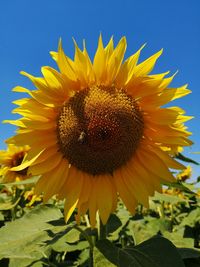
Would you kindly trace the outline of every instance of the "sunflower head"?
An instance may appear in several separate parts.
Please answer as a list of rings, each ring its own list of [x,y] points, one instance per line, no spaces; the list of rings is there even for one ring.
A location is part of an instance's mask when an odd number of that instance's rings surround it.
[[[192,169],[190,165],[189,165],[185,168],[187,169],[185,169],[178,174],[177,177],[178,180],[184,182],[190,178],[191,178],[192,173]]]
[[[42,202],[42,196],[38,196],[34,194],[34,188],[30,188],[29,190],[25,191],[24,196],[25,201],[27,202],[26,206],[29,207],[33,206],[34,205]]]
[[[2,175],[3,182],[13,182],[17,180],[22,180],[27,178],[28,177],[27,172],[27,168],[18,171],[14,169],[18,166],[21,165],[30,148],[29,146],[16,146],[12,144],[8,144],[7,150],[1,150],[0,153],[0,162],[1,166],[0,171],[0,175]]]
[[[161,191],[161,181],[168,181],[172,182],[174,178],[169,169],[184,169],[183,165],[175,161],[172,155],[181,148],[193,144],[188,138],[190,134],[183,123],[192,117],[184,116],[184,111],[178,107],[161,107],[169,102],[186,95],[190,92],[185,85],[178,88],[168,87],[175,76],[168,76],[168,72],[150,75],[150,73],[163,50],[158,52],[139,64],[138,61],[142,48],[125,60],[126,40],[124,36],[114,48],[112,37],[105,48],[100,35],[96,53],[92,62],[87,52],[85,45],[82,51],[75,42],[75,54],[73,60],[65,55],[60,41],[57,52],[50,52],[59,67],[59,71],[49,67],[41,67],[43,77],[35,77],[22,71],[34,84],[37,89],[31,90],[18,86],[13,90],[27,93],[30,97],[14,101],[18,106],[14,111],[22,116],[19,120],[9,122],[19,127],[16,135],[9,139],[10,143],[21,145],[28,144],[32,147],[25,160],[17,170],[29,167],[29,172],[33,175],[41,175],[35,189],[37,194],[44,193],[44,201],[48,200],[51,196],[56,195],[61,199],[66,198],[65,205],[65,215],[67,221],[77,207],[77,220],[89,210],[91,225],[95,226],[96,212],[99,212],[102,222],[106,223],[110,213],[115,210],[118,196],[122,199],[131,213],[135,213],[135,208],[138,202],[148,206],[148,197],[154,194],[154,190]]]
[[[143,116],[136,102],[122,90],[118,90],[114,87],[95,86],[93,87],[84,89],[77,93],[64,104],[58,117],[57,128],[58,145],[61,152],[68,161],[82,171],[92,175],[108,174],[112,175],[115,170],[122,166],[131,158],[139,143],[143,134]]]

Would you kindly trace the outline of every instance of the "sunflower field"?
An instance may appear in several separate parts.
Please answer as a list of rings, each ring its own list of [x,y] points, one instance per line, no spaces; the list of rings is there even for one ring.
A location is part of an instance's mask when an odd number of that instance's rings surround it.
[[[19,115],[17,120],[4,120],[4,123],[15,125],[17,129],[14,135],[6,140],[7,149],[0,152],[0,266],[19,267],[66,266],[99,267],[103,266],[136,267],[200,267],[200,179],[192,177],[192,165],[199,164],[184,155],[184,148],[193,145],[185,122],[192,119],[182,108],[172,105],[173,101],[192,93],[186,86],[174,87],[170,85],[176,75],[168,72],[155,74],[151,73],[162,52],[162,49],[142,62],[138,61],[144,45],[137,52],[125,59],[127,41],[123,36],[116,46],[112,37],[105,46],[101,34],[93,60],[89,56],[84,41],[82,51],[74,40],[75,52],[73,60],[65,54],[60,40],[57,52],[52,51],[51,55],[58,67],[45,66],[41,68],[42,77],[36,77],[23,71],[21,74],[28,77],[36,89],[31,90],[18,85],[12,90],[22,96],[13,102],[16,106],[12,112]]]
[[[36,197],[33,193],[33,184],[38,178],[32,178],[26,181],[22,181],[1,185],[0,190],[0,235],[1,239],[0,250],[0,266],[22,267],[33,266],[37,267],[42,266],[116,266],[157,267],[162,266],[167,267],[171,266],[178,267],[196,267],[200,266],[200,202],[199,179],[193,182],[187,182],[191,175],[189,166],[187,171],[177,174],[177,182],[173,184],[164,186],[162,194],[157,192],[150,200],[149,208],[144,208],[143,205],[138,205],[135,213],[132,217],[120,200],[115,213],[110,216],[106,227],[99,224],[97,228],[91,229],[87,214],[79,226],[75,222],[74,213],[67,226],[63,218],[63,214],[64,206],[63,201],[59,201],[55,198],[51,199],[48,204],[44,205],[41,197]],[[105,236],[100,236],[100,231],[103,231]]]

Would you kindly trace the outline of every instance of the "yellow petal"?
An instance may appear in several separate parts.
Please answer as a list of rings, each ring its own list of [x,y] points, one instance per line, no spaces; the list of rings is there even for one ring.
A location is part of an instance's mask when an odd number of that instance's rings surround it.
[[[99,37],[98,45],[96,53],[94,57],[93,67],[96,78],[97,84],[101,84],[99,83],[102,82],[102,77],[105,71],[105,59],[106,61],[105,54],[103,44],[101,33]]]
[[[47,84],[51,90],[56,96],[58,98],[65,98],[65,99],[71,94],[70,89],[71,83],[67,84],[68,80],[66,82],[66,80],[62,75],[52,68],[50,67],[42,67],[42,69],[41,70],[44,76],[45,80]]]
[[[91,227],[94,228],[96,224],[96,220],[97,204],[97,189],[98,191],[97,184],[96,185],[95,180],[92,180],[92,187],[91,194],[89,200],[89,212]]]
[[[81,206],[85,203],[88,203],[88,199],[89,199],[92,187],[91,179],[94,179],[88,175],[83,173],[84,174],[82,174],[84,178],[83,181],[82,189],[81,191],[79,200],[78,205],[78,209],[82,207]]]
[[[149,73],[150,73],[152,69],[153,69],[155,64],[157,60],[160,56],[162,54],[163,50],[162,49],[156,53],[138,65],[136,67],[134,72],[134,76],[145,76]]]
[[[89,56],[86,49],[85,45],[84,43],[84,48],[83,53],[85,57],[85,61],[87,66],[86,71],[87,69],[86,74],[86,78],[88,85],[88,86],[92,86],[95,82],[95,74],[93,70],[93,66]]]
[[[125,61],[121,67],[119,72],[116,78],[116,80],[115,82],[117,86],[118,87],[120,88],[126,86],[126,85],[131,79],[134,73],[134,69],[138,61],[140,54],[141,50],[143,49],[145,45],[143,45],[136,53],[131,56]]]
[[[111,37],[109,42],[105,48],[104,50],[105,54],[105,55],[106,67],[107,65],[107,64],[114,50],[114,48],[113,37]]]
[[[161,178],[157,175],[156,174],[149,171],[145,168],[145,166],[144,162],[141,162],[139,158],[136,155],[133,159],[134,164],[134,168],[137,172],[138,173],[140,178],[139,180],[146,186],[150,196],[151,195],[152,195],[154,190],[155,191],[160,192],[161,190]]]
[[[38,164],[34,164],[34,165],[29,167],[28,173],[32,174],[33,175],[40,175],[44,173],[54,169],[59,164],[63,157],[63,155],[59,152],[58,152],[51,156],[49,156],[48,160],[42,162]]]
[[[20,133],[6,140],[6,143],[11,143],[19,145],[27,145],[28,142],[32,148],[35,146],[51,144],[56,144],[57,141],[55,132],[50,132],[47,130],[42,131],[38,130],[33,130],[28,132],[22,133]]]
[[[148,138],[150,137],[154,142],[159,143],[171,145],[175,145],[175,144],[179,146],[188,146],[192,144],[190,140],[186,137],[190,134],[188,132],[179,130],[177,127],[177,129],[170,127],[161,127],[164,125],[157,125],[153,127],[155,128],[146,128],[144,132],[144,135]]]
[[[48,146],[44,149],[43,149],[41,154],[39,156],[32,164],[33,167],[35,164],[39,164],[45,161],[48,161],[48,158],[52,156],[57,153],[57,145],[55,145],[48,147]],[[26,159],[29,160],[33,157],[34,157],[34,155],[38,154],[40,150],[36,148],[37,149],[33,149],[33,146],[27,154]]]
[[[40,152],[40,153],[35,156],[35,157],[28,161],[26,159],[22,164],[15,167],[13,167],[9,170],[16,171],[20,171],[27,168],[28,167],[37,159],[42,152]]]
[[[67,162],[66,160],[62,160],[57,167],[52,171],[50,171],[42,175],[36,184],[35,189],[35,194],[39,195],[40,194],[43,192],[44,193],[43,197],[43,201],[45,202],[49,200],[48,199],[54,195],[59,193],[60,188],[62,188],[63,184],[64,184],[69,167]]]
[[[19,126],[23,128],[27,128],[31,130],[48,130],[52,129],[53,132],[56,127],[56,121],[54,120],[49,120],[44,118],[42,122],[41,117],[40,120],[33,120],[37,117],[33,115],[33,117],[29,119],[23,118],[22,118],[16,121],[11,121],[8,123],[12,123],[12,122]]]
[[[20,106],[16,108],[11,112],[13,113],[17,113],[24,116],[28,118],[35,115],[37,116],[41,116],[50,119],[54,119],[58,116],[57,111],[38,102],[34,99],[30,98],[23,101],[23,103],[17,100],[12,103],[16,104]]]
[[[128,163],[126,167],[121,170],[124,182],[129,189],[137,200],[146,207],[148,207],[148,197],[153,194],[154,190],[152,183],[149,183],[148,179],[147,178],[149,177],[144,177],[140,175],[136,168],[134,168],[133,164],[129,163]]]
[[[65,55],[63,50],[62,47],[62,43],[60,39],[58,49],[57,61],[59,68],[61,72],[62,73],[66,75],[70,80],[75,81],[77,80],[77,77],[74,69],[73,66],[74,65],[72,60],[71,60]]]
[[[155,108],[166,104],[169,102],[187,95],[188,94],[192,92],[186,88],[188,86],[186,85],[178,88],[169,88],[165,89],[160,93],[153,94],[142,98],[140,101],[140,102],[144,108],[151,109],[155,109]]]
[[[84,53],[80,50],[77,44],[74,39],[75,50],[74,63],[75,63],[74,66],[75,68],[80,81],[81,81],[81,86],[82,88],[86,88],[89,84],[88,75],[88,62],[86,58]]]
[[[9,123],[9,124],[24,128],[25,126],[23,122],[19,120],[3,120],[3,123]]]
[[[159,86],[162,90],[166,88],[172,81],[176,75],[177,73],[176,71],[175,74],[174,74],[170,77],[168,77],[164,79],[163,80],[160,86]]]
[[[64,196],[66,198],[65,203],[64,209],[65,217],[66,221],[68,221],[77,205],[78,201],[79,200],[83,182],[83,178],[82,173],[72,166],[71,166],[69,170],[68,176],[63,186],[63,190],[60,192],[60,196]]]
[[[168,167],[171,168],[176,169],[180,169],[182,170],[186,168],[185,166],[175,160],[157,146],[149,146],[149,149],[157,155],[157,156],[161,158],[163,162],[165,162]]]
[[[140,148],[136,154],[140,161],[141,162],[143,162],[144,166],[149,170],[154,173],[158,176],[162,178],[164,182],[165,181],[174,182],[175,180],[175,179],[169,170],[166,165],[162,160],[161,158],[156,155],[156,154],[149,151],[148,152],[143,149],[140,146]]]
[[[119,195],[122,200],[127,208],[130,212],[132,214],[134,214],[137,203],[136,199],[134,198],[133,194],[131,194],[130,190],[126,185],[124,182],[125,176],[123,180],[122,173],[119,171],[117,171],[113,173],[114,177],[113,181],[115,184],[116,188],[119,193]]]
[[[12,89],[14,90],[12,91],[17,92],[23,92],[28,94],[34,99],[38,102],[49,107],[54,107],[62,104],[65,100],[59,101],[61,100],[57,100],[55,97],[51,97],[47,94],[42,91],[36,90],[31,91],[25,88],[18,86]]]
[[[145,119],[149,120],[149,121],[157,124],[166,125],[164,124],[169,125],[174,123],[177,122],[178,117],[180,117],[181,118],[185,116],[180,116],[180,112],[175,110],[173,110],[170,108],[161,108],[159,109],[153,110],[149,110],[147,114],[145,115]],[[148,123],[147,121],[146,123]]]
[[[107,76],[106,83],[107,85],[112,84],[116,77],[120,69],[124,56],[126,49],[127,44],[126,42],[126,38],[124,37],[122,37],[117,46],[114,50],[110,57],[109,61],[108,59],[107,72]]]
[[[99,211],[99,214],[103,224],[106,224],[112,209],[112,199],[113,201],[112,194],[112,186],[110,181],[110,177],[107,177],[105,174],[103,177],[103,175],[95,178],[96,185],[97,191],[97,207]]]

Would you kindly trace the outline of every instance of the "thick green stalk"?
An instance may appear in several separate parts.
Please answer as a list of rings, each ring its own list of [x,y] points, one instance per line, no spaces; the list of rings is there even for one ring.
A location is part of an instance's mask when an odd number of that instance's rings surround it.
[[[86,234],[84,230],[80,229],[82,228],[76,225],[73,227],[78,230],[84,237],[88,242],[90,247],[89,250],[89,267],[93,267],[93,255],[94,243],[92,237]]]
[[[107,235],[107,228],[105,224],[104,226],[101,220],[98,221],[100,221],[99,230],[99,240],[106,239]]]

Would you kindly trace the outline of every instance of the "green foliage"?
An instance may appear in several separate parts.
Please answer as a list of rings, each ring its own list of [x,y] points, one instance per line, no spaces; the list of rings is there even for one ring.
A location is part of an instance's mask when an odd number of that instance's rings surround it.
[[[187,157],[180,153],[179,152],[176,156],[176,158],[183,161],[188,163],[192,163],[196,165],[199,165],[199,163],[190,158]]]
[[[0,241],[1,239],[0,248],[0,259],[4,258],[8,258],[13,260],[10,262],[19,262],[20,265],[15,264],[16,267],[19,266],[26,266],[32,262],[37,260],[43,257],[48,257],[48,248],[44,246],[44,242],[50,239],[47,230],[52,231],[54,230],[54,226],[47,222],[52,220],[59,219],[62,215],[59,209],[52,207],[45,206],[41,205],[32,210],[27,214],[21,218],[17,220],[8,223],[0,229]]]
[[[100,239],[98,229],[90,229],[87,218],[81,222],[80,226],[77,226],[73,218],[66,224],[63,218],[63,202],[59,202],[55,199],[51,200],[48,205],[41,204],[41,199],[34,202],[31,195],[31,187],[35,178],[29,181],[27,185],[23,182],[6,185],[1,185],[0,194],[0,266],[11,267],[36,267],[51,266],[49,267],[76,266],[85,267],[92,266],[97,267],[106,266],[110,267],[114,266],[155,267],[195,267],[200,266],[200,204],[198,180],[192,183],[183,182],[179,181],[173,184],[166,184],[163,194],[156,192],[154,196],[150,198],[150,204],[148,210],[141,205],[138,206],[135,216],[131,216],[124,206],[123,203],[119,202],[117,211],[111,215],[106,226],[106,231],[107,239]]]
[[[136,246],[131,245],[124,248],[119,248],[115,246],[108,240],[99,240],[96,244],[96,246],[101,253],[101,255],[97,254],[98,261],[97,261],[95,257],[95,262],[101,261],[103,262],[105,257],[116,266],[122,267],[124,266],[147,267],[157,267],[161,266],[166,267],[172,266],[181,267],[185,266],[181,258],[199,258],[200,254],[198,252],[183,250],[185,251],[178,251],[171,241],[159,236],[155,236],[140,244]]]

